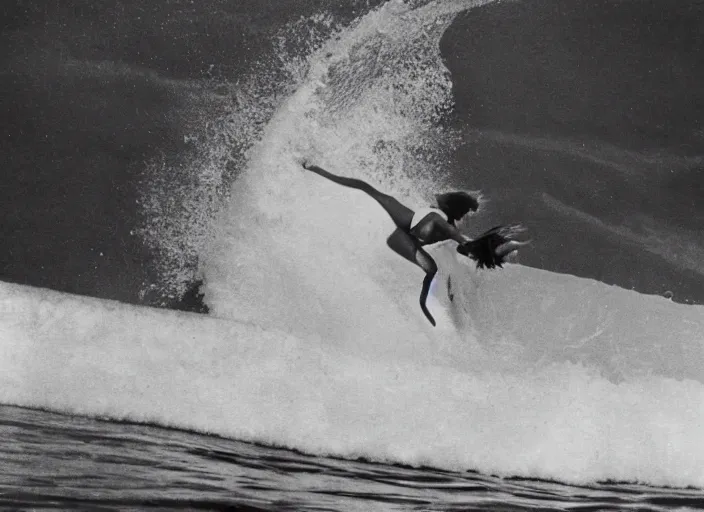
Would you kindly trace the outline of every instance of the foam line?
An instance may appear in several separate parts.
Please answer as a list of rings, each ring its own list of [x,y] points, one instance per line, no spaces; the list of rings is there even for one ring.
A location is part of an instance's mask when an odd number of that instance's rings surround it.
[[[536,365],[535,354],[522,368],[516,363],[508,370],[482,360],[480,369],[460,366],[462,345],[454,346],[456,358],[429,361],[428,357],[368,351],[334,340],[299,337],[249,324],[189,314],[143,308],[0,283],[0,400],[5,403],[109,418],[151,422],[294,448],[315,454],[355,457],[460,470],[471,469],[502,475],[517,475],[580,483],[608,479],[638,481],[657,485],[704,486],[704,447],[701,443],[704,421],[704,386],[701,381],[681,377],[692,369],[679,350],[689,345],[691,358],[701,354],[702,311],[620,290],[662,324],[679,325],[689,341],[660,354],[678,354],[665,364],[639,359],[633,362],[634,375],[609,380],[602,372],[620,349],[577,364],[569,353],[553,348],[540,354],[543,363]],[[532,315],[549,306],[524,332],[529,337],[540,324],[566,325],[587,299],[609,304],[609,287],[566,276],[553,276],[513,267],[507,280],[491,274],[494,306],[501,300]],[[515,295],[511,282],[526,287],[558,287],[549,304]],[[627,323],[642,313],[627,306],[610,312]],[[614,341],[614,324],[606,323],[591,326]],[[528,338],[522,353],[527,355],[539,341]],[[490,329],[488,321],[477,330],[486,338]],[[497,326],[508,325],[503,317],[496,317]],[[377,339],[376,344],[389,344],[389,340]],[[400,349],[401,339],[390,343]],[[564,298],[579,292],[571,302]]]

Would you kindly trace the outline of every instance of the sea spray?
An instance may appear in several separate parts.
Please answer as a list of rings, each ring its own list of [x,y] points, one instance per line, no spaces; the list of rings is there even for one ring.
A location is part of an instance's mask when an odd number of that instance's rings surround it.
[[[260,138],[268,122],[285,99],[303,79],[308,68],[307,57],[319,46],[339,30],[339,24],[328,12],[321,13],[291,21],[281,28],[272,30],[270,52],[259,55],[255,62],[241,65],[240,74],[229,81],[221,77],[188,82],[188,96],[180,98],[179,106],[165,114],[181,120],[181,128],[186,134],[178,151],[163,154],[145,163],[138,202],[141,224],[134,234],[139,236],[152,254],[153,279],[141,289],[141,303],[165,306],[172,305],[199,278],[198,269],[200,256],[210,240],[212,223],[218,210],[227,203],[233,183],[246,168],[250,150]]]
[[[428,344],[427,336],[432,330],[417,306],[423,271],[389,251],[384,242],[395,228],[385,212],[364,193],[338,186],[303,170],[296,159],[302,156],[338,174],[360,178],[413,207],[429,205],[434,194],[447,188],[441,168],[454,135],[442,127],[442,115],[452,107],[451,80],[439,54],[439,39],[455,14],[478,3],[474,2],[431,3],[415,8],[400,2],[391,2],[369,13],[325,43],[310,57],[308,74],[292,96],[280,107],[249,154],[247,168],[234,183],[229,203],[215,224],[213,242],[202,261],[207,302],[216,316],[241,319],[307,336],[319,336],[342,343],[391,341],[389,350],[414,350],[442,352],[439,348],[462,341],[469,351],[475,340],[455,333],[434,337],[435,342]],[[436,307],[436,315],[445,314]]]

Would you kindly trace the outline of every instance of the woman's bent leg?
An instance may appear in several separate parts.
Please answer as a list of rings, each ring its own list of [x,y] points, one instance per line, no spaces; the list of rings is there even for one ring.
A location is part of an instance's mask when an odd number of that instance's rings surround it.
[[[437,265],[431,256],[425,251],[417,240],[407,233],[400,229],[396,229],[387,239],[388,246],[395,252],[411,262],[417,265],[426,272],[419,300],[421,309],[433,326],[437,324],[426,306],[426,300],[429,293],[431,283],[437,272]]]

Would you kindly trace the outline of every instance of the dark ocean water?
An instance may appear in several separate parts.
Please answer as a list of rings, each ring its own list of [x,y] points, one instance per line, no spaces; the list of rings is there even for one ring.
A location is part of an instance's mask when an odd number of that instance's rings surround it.
[[[459,16],[447,32],[441,46],[454,81],[458,120],[467,134],[455,157],[463,180],[469,180],[490,191],[499,220],[514,216],[526,220],[540,246],[523,254],[522,264],[588,277],[647,293],[674,292],[675,300],[703,303],[702,266],[685,262],[686,253],[701,254],[704,180],[702,155],[704,148],[703,116],[704,6],[699,2],[647,1],[507,2],[476,9]]]
[[[637,510],[641,511],[692,510],[704,508],[704,498],[700,491],[652,488],[633,484],[605,484],[590,486],[571,486],[552,482],[498,478],[471,473],[455,473],[424,468],[414,468],[308,456],[286,450],[248,444],[220,438],[149,426],[115,423],[9,407],[0,407],[0,430],[4,441],[0,450],[0,507],[8,510],[207,510],[288,511],[524,511],[535,510],[558,511]]]
[[[698,256],[704,248],[700,227],[704,219],[702,155],[703,151],[704,8],[700,2],[637,1],[559,2],[543,1],[494,3],[459,15],[444,36],[440,46],[453,80],[456,106],[451,121],[463,134],[446,167],[458,185],[482,189],[493,200],[479,230],[494,222],[521,221],[529,227],[535,244],[522,254],[522,264],[594,278],[647,293],[673,292],[675,301],[704,303],[704,272]],[[276,76],[277,34],[288,25],[323,11],[331,14],[336,26],[344,26],[380,2],[360,1],[333,4],[299,0],[280,2],[207,0],[196,4],[180,0],[153,3],[116,1],[30,2],[9,0],[1,6],[0,44],[3,48],[0,82],[0,153],[2,160],[0,277],[7,280],[129,302],[176,307],[193,307],[195,294],[184,298],[162,296],[158,291],[160,254],[134,234],[145,221],[139,197],[149,166],[156,161],[174,170],[192,155],[187,139],[196,120],[223,107],[210,101],[220,84],[232,84],[264,69]],[[307,22],[283,44],[293,56],[308,42]],[[265,86],[276,89],[276,79]]]

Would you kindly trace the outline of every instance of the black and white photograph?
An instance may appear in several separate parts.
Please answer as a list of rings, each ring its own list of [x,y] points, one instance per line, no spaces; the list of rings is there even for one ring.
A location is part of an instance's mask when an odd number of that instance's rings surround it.
[[[704,3],[700,0],[2,0],[0,15],[0,510],[147,510],[335,512],[684,511],[704,509]]]

